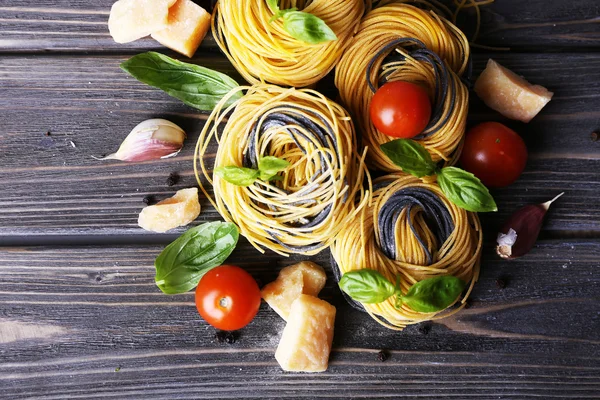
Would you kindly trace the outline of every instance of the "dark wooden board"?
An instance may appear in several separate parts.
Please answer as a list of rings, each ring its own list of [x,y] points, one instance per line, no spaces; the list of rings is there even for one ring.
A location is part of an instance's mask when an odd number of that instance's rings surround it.
[[[123,45],[114,43],[106,27],[111,0],[0,0],[0,281],[0,399],[212,399],[351,398],[506,399],[600,399],[600,239],[600,177],[600,141],[593,142],[589,135],[600,127],[600,4],[597,0],[552,1],[544,0],[500,0],[482,8],[482,29],[478,44],[511,48],[512,52],[487,52],[476,48],[475,70],[480,72],[489,56],[555,93],[553,100],[530,125],[507,121],[471,96],[470,124],[488,120],[503,121],[525,138],[531,155],[526,170],[515,185],[493,192],[501,211],[482,216],[486,237],[481,277],[472,295],[471,307],[448,319],[409,327],[400,333],[387,330],[346,304],[331,277],[328,251],[311,258],[325,266],[330,278],[321,296],[339,308],[330,370],[320,374],[283,373],[273,357],[284,323],[266,304],[233,346],[216,342],[213,329],[196,314],[192,293],[166,297],[155,287],[153,260],[164,245],[186,229],[181,228],[159,236],[137,228],[137,217],[147,194],[159,199],[197,183],[192,173],[192,149],[207,116],[128,76],[117,67],[122,60],[141,51],[156,50],[174,56],[149,38]],[[133,164],[95,161],[91,156],[113,152],[137,122],[160,116],[181,125],[189,134],[184,151],[174,159]],[[526,203],[545,201],[562,190],[567,193],[552,207],[538,245],[525,258],[509,262],[496,258],[491,247],[498,225],[516,208]],[[279,268],[303,258],[286,259],[267,252],[263,256],[243,241],[229,260],[247,269],[263,284],[275,278]],[[209,34],[193,62],[237,76]],[[204,198],[203,211],[197,223],[220,218]],[[172,188],[166,184],[170,172],[177,172],[182,180]],[[459,16],[460,26],[474,22],[472,10]],[[382,363],[377,356],[379,349],[385,349],[390,358]],[[503,290],[497,286],[498,278],[507,284]],[[41,244],[45,247],[22,247],[27,244]]]
[[[332,281],[327,253],[312,258],[327,267],[330,279],[321,296],[339,308],[330,370],[322,374],[293,374],[281,372],[273,356],[284,322],[264,303],[256,319],[240,333],[239,341],[232,345],[220,344],[214,338],[215,331],[197,316],[191,293],[166,297],[155,287],[153,261],[161,247],[149,246],[34,248],[0,248],[0,385],[3,389],[0,398],[21,399],[95,398],[164,399],[210,398],[315,398],[319,397],[374,398],[555,398],[600,398],[599,278],[593,272],[600,267],[600,241],[541,241],[527,257],[511,262],[501,262],[487,250],[482,275],[473,293],[471,307],[451,318],[408,328],[401,332],[389,331],[346,304]],[[243,243],[229,260],[241,265],[264,283],[274,278],[279,268],[301,258],[286,260],[261,255]],[[387,349],[391,358],[381,363],[376,355],[380,349]],[[498,277],[508,282],[505,289],[497,288]],[[422,332],[424,327],[430,328],[428,335]]]
[[[0,93],[0,183],[4,189],[0,193],[0,237],[39,235],[107,235],[146,234],[137,225],[137,215],[144,205],[141,200],[150,193],[158,198],[171,195],[176,189],[196,185],[192,167],[192,155],[195,142],[207,116],[157,90],[136,81],[118,68],[124,56],[5,56],[0,59],[0,79],[3,89]],[[568,63],[563,62],[565,54],[500,54],[493,56],[507,66],[556,92],[555,97],[543,112],[529,124],[506,122],[525,137],[530,153],[529,166],[516,184],[493,192],[500,207],[500,213],[485,216],[487,231],[493,235],[497,225],[516,208],[526,203],[544,201],[563,191],[568,192],[552,210],[545,229],[554,234],[576,230],[596,234],[600,233],[600,203],[595,201],[600,188],[600,142],[591,142],[590,133],[600,126],[600,54],[570,54]],[[137,123],[152,117],[163,117],[181,125],[189,134],[183,153],[175,158],[151,162],[129,164],[120,162],[95,160],[91,157],[115,151],[123,139]],[[473,94],[471,119],[473,123],[485,120],[503,120],[500,115],[487,108]],[[222,58],[196,58],[198,63],[234,74],[232,67]],[[207,201],[203,201],[204,210],[199,220],[210,220],[218,217]],[[167,178],[171,172],[178,172],[183,177],[177,186],[167,187]],[[476,72],[484,67],[488,55],[476,56]],[[207,157],[215,151],[212,146]]]
[[[100,0],[92,2],[85,0],[21,0],[17,2],[9,0],[0,0],[0,50],[13,52],[54,51],[134,52],[144,49],[157,49],[161,46],[149,38],[126,44],[118,44],[113,41],[107,30],[108,13],[114,0]],[[482,29],[478,44],[505,47],[510,46],[512,50],[557,51],[564,49],[596,50],[600,48],[599,26],[600,22],[600,6],[598,2],[587,0],[562,1],[532,0],[498,0],[493,4],[482,7]],[[201,51],[216,51],[216,45],[211,36],[202,44]],[[472,26],[475,20],[473,13],[467,13],[460,18]],[[208,0],[196,1],[206,8],[211,8]]]

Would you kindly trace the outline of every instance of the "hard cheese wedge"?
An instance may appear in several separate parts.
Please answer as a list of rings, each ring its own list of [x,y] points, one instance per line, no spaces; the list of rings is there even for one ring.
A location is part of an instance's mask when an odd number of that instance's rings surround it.
[[[302,294],[317,296],[326,283],[326,274],[322,267],[312,262],[305,261],[283,268],[280,272],[278,277],[275,281],[268,284],[261,290],[261,294],[264,300],[285,320],[287,320],[292,303]]]
[[[154,32],[164,29],[168,24],[169,8],[178,0],[119,0],[113,4],[110,13],[108,24],[110,34],[117,43],[125,43],[133,41],[149,35]]]
[[[506,117],[524,122],[528,122],[539,113],[544,106],[551,100],[553,93],[541,86],[537,85],[532,85],[520,76],[490,59],[487,64],[486,68],[480,75],[475,84],[474,89],[478,96],[491,108],[499,112]]]
[[[166,28],[159,31],[153,32],[151,36],[161,44],[191,58],[194,54],[205,36],[210,27],[210,14],[191,0],[178,0],[169,10],[168,24]]]
[[[184,226],[190,223],[197,218],[200,212],[200,205],[198,199],[198,188],[181,189],[172,197],[164,200],[154,205],[146,207],[141,211],[138,220],[138,225],[146,230],[161,233],[180,226]]]
[[[313,296],[302,294],[292,304],[287,324],[283,332],[281,340],[275,354],[275,357],[283,370],[301,372],[321,372],[327,370],[333,337],[336,308],[330,304]]]

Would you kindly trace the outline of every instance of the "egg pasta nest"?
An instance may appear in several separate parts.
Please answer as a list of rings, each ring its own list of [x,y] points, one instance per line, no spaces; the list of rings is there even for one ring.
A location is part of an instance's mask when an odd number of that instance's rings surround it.
[[[397,173],[378,178],[374,183],[372,203],[344,227],[331,247],[332,256],[335,261],[334,271],[338,278],[346,272],[365,268],[378,271],[393,283],[400,275],[402,292],[406,293],[412,285],[424,279],[451,274],[467,283],[467,290],[457,301],[460,305],[439,312],[429,313],[415,312],[405,305],[397,310],[393,296],[384,302],[375,304],[357,304],[378,322],[388,328],[400,330],[410,324],[446,317],[460,310],[468,297],[479,274],[482,239],[482,232],[477,214],[468,212],[450,202],[435,183],[424,183],[419,179],[408,175]],[[357,303],[348,298],[351,303]]]
[[[378,87],[390,81],[409,81],[425,87],[433,104],[431,119],[425,130],[415,138],[430,152],[434,161],[443,161],[452,166],[459,154],[465,130],[468,110],[468,88],[460,79],[461,75],[470,73],[470,56],[469,43],[461,31],[450,22],[431,11],[427,11],[402,2],[381,5],[368,12],[362,21],[357,34],[336,67],[335,83],[340,92],[340,97],[355,119],[365,145],[370,148],[369,163],[372,167],[391,172],[400,170],[380,151],[380,145],[394,139],[378,131],[371,121],[368,112],[371,100]]]
[[[363,188],[363,181],[370,179],[364,161],[365,155],[356,154],[356,140],[352,121],[344,109],[318,92],[307,89],[289,89],[263,84],[250,87],[241,87],[233,91],[220,102],[209,117],[197,143],[194,165],[197,179],[202,189],[225,220],[237,223],[241,233],[261,252],[265,247],[285,256],[290,253],[315,254],[328,247],[341,229],[348,224],[369,201],[371,193]],[[281,175],[281,180],[267,182],[257,179],[251,186],[237,186],[211,174],[202,158],[213,136],[219,141],[214,167],[235,166],[255,169],[261,157],[274,156],[287,161],[291,164]],[[199,176],[199,169],[213,186],[214,194],[210,197]],[[228,100],[241,90],[248,90],[243,97],[225,109]],[[227,119],[222,131],[216,128]]]
[[[304,87],[315,83],[331,71],[340,58],[344,50],[349,43],[364,13],[365,5],[363,0],[280,0],[279,5],[280,9],[296,8],[321,18],[336,34],[337,40],[316,44],[308,44],[294,38],[284,30],[282,20],[271,21],[273,14],[265,0],[246,0],[242,2],[231,0],[220,0],[215,7],[212,19],[212,31],[218,45],[245,80],[253,84],[267,82],[285,86]]]

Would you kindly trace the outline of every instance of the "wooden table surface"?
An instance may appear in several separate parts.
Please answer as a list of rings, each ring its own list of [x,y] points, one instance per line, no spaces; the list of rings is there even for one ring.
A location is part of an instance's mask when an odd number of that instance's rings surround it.
[[[145,196],[166,197],[178,189],[195,185],[192,169],[192,149],[206,116],[159,91],[138,82],[120,70],[118,63],[142,51],[155,50],[174,55],[148,38],[122,46],[113,42],[105,25],[112,0],[0,0],[0,322],[0,399],[125,399],[274,398],[591,399],[600,397],[600,141],[594,142],[590,133],[600,128],[600,2],[596,0],[500,0],[483,8],[481,44],[512,48],[505,52],[476,51],[475,68],[478,73],[490,57],[556,93],[551,103],[529,124],[506,122],[525,138],[530,154],[527,169],[514,186],[493,192],[501,211],[483,217],[486,239],[481,278],[473,291],[471,307],[448,319],[409,327],[402,332],[389,331],[347,305],[331,278],[322,296],[339,308],[329,371],[318,374],[282,373],[273,356],[284,322],[264,304],[255,320],[241,332],[235,344],[218,343],[214,330],[198,317],[191,293],[166,297],[155,287],[153,260],[163,247],[186,229],[162,235],[146,233],[135,224]],[[177,158],[143,163],[99,162],[90,157],[114,151],[136,123],[154,117],[171,119],[190,134],[183,152]],[[519,205],[547,200],[563,190],[567,193],[552,208],[536,248],[524,258],[509,262],[498,259],[491,249],[499,223]],[[273,279],[280,268],[302,257],[287,259],[269,253],[262,256],[243,241],[231,258],[264,283]],[[234,71],[209,36],[193,61],[228,73]],[[470,121],[504,120],[472,95]],[[197,223],[220,218],[203,197],[203,211]],[[175,171],[183,178],[174,188],[167,185],[167,177]],[[328,251],[312,258],[330,270]],[[391,356],[383,363],[376,356],[381,348]],[[496,283],[499,278],[507,284],[502,290]]]

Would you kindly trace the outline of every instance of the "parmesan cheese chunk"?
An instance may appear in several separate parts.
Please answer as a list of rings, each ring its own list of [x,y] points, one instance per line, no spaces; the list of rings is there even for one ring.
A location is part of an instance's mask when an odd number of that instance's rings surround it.
[[[110,33],[116,43],[124,43],[131,42],[149,35],[154,32],[164,29],[168,24],[169,8],[178,0],[119,0],[113,4],[110,12],[108,25]]]
[[[152,33],[153,38],[163,45],[186,56],[191,58],[194,54],[210,28],[210,14],[191,0],[178,0],[169,10],[168,25],[166,28]]]
[[[283,268],[280,272],[278,277],[275,281],[268,284],[260,291],[263,298],[269,305],[274,310],[285,320],[287,320],[292,303],[302,294],[317,296],[326,283],[326,274],[322,267],[312,262],[305,261]]]
[[[197,218],[201,210],[198,198],[198,188],[189,188],[178,190],[173,197],[163,200],[155,205],[149,206],[144,208],[139,215],[138,221],[138,225],[146,230],[154,232],[162,233],[174,228],[187,225]]]
[[[275,354],[275,357],[283,370],[287,371],[308,372],[321,372],[327,370],[333,337],[336,308],[327,302],[312,296],[301,294],[292,304],[287,324],[283,332],[281,340]]]
[[[539,113],[544,106],[551,100],[553,93],[541,86],[537,85],[532,85],[523,78],[489,58],[486,68],[480,75],[475,84],[474,89],[478,96],[491,108],[499,112],[506,117],[524,122],[528,122]]]

